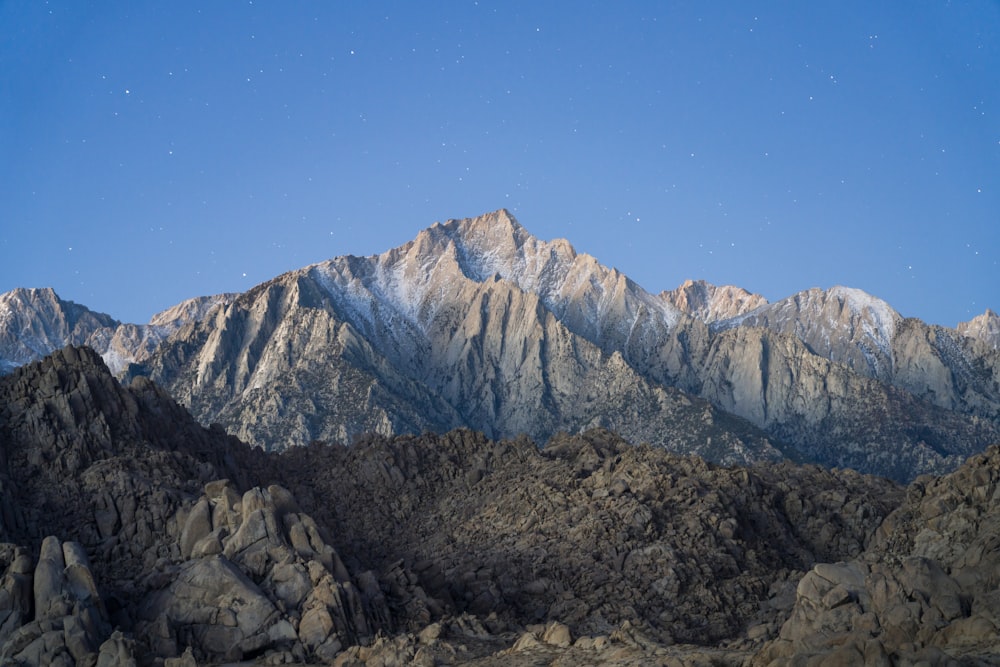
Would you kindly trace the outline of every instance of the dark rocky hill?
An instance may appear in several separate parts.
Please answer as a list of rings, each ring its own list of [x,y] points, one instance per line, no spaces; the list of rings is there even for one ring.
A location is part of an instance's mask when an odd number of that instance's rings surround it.
[[[649,447],[633,447],[606,430],[553,438],[543,450],[527,439],[494,441],[464,429],[439,436],[365,437],[348,448],[315,444],[275,456],[247,446],[218,429],[204,429],[160,389],[144,378],[120,387],[98,356],[87,348],[68,348],[0,379],[1,515],[0,658],[24,664],[124,664],[128,655],[147,665],[162,659],[309,661],[437,660],[441,664],[496,660],[499,651],[516,664],[553,650],[640,664],[665,651],[738,662],[776,633],[792,604],[797,578],[820,561],[860,557],[878,524],[902,497],[896,484],[850,472],[781,464],[725,469]]]

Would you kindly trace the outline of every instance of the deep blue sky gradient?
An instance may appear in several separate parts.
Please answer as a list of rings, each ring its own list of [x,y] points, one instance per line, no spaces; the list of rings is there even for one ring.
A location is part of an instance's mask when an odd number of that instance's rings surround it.
[[[852,285],[884,299],[904,315],[952,326],[1000,303],[1000,2],[983,0],[964,2],[438,2],[175,2],[90,3],[66,2],[0,2],[0,293],[19,286],[53,286],[60,295],[126,321],[145,322],[150,315],[190,296],[246,289],[284,271],[342,254],[375,254],[405,242],[434,222],[508,207],[531,232],[544,239],[562,237],[656,293],[690,278],[738,285],[776,300],[812,286]]]

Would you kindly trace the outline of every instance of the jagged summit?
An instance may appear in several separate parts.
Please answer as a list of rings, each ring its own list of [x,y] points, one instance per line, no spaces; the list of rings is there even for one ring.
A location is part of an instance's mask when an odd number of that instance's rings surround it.
[[[995,350],[1000,349],[1000,316],[993,310],[988,308],[985,312],[966,322],[957,324],[957,330],[964,335],[973,338],[983,341],[989,347]]]
[[[689,279],[675,290],[662,292],[660,296],[680,310],[706,323],[729,319],[744,314],[768,303],[764,297],[735,286],[716,286],[704,280],[693,281]]]
[[[84,306],[60,298],[51,287],[43,288],[18,288],[0,295],[0,373],[8,372],[15,367],[43,357],[66,345],[88,343],[96,332],[102,329],[117,327],[120,323],[107,314],[92,311]]]
[[[812,288],[776,302],[762,306],[741,315],[716,323],[716,329],[723,330],[741,326],[764,327],[776,332],[793,335],[801,340],[816,354],[847,365],[867,375],[886,378],[891,374],[893,337],[902,317],[885,302],[859,289],[837,286],[828,289]]]

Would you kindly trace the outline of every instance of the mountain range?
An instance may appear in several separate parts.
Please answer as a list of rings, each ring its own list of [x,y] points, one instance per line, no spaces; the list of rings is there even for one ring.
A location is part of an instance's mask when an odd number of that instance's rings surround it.
[[[8,371],[68,344],[89,344],[123,382],[144,375],[164,388],[203,424],[216,424],[245,441],[275,451],[316,441],[348,443],[366,433],[389,435],[469,427],[495,439],[526,435],[540,443],[557,435],[606,427],[627,439],[727,464],[789,459],[845,467],[907,481],[923,473],[943,473],[1000,439],[1000,318],[992,310],[952,330],[901,316],[885,302],[854,288],[809,289],[775,303],[736,287],[689,281],[676,290],[654,294],[562,240],[540,241],[503,209],[480,217],[435,224],[404,245],[372,257],[345,256],[286,273],[245,292],[192,299],[155,316],[147,325],[126,324],[61,299],[51,289],[17,289],[0,296],[0,370]]]

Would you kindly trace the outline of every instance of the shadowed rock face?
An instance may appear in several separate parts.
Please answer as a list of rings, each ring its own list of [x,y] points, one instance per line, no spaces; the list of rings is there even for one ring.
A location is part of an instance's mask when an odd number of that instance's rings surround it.
[[[90,348],[66,348],[38,363],[20,368],[0,381],[0,490],[0,553],[5,571],[0,588],[0,635],[3,657],[29,664],[84,664],[113,655],[120,665],[131,656],[143,661],[180,655],[188,647],[199,660],[238,659],[268,650],[329,659],[344,645],[359,642],[391,627],[381,593],[369,575],[360,585],[348,574],[323,532],[284,489],[260,482],[268,469],[265,456],[216,429],[204,429],[162,391],[143,378],[124,389]],[[127,634],[115,637],[115,627]]]
[[[561,620],[569,631],[607,634],[627,619],[654,642],[735,638],[749,622],[774,629],[782,607],[766,601],[821,557],[856,555],[898,491],[886,481],[783,464],[773,468],[729,471],[646,447],[634,448],[607,431],[554,439],[544,451],[527,440],[494,442],[467,430],[420,438],[366,439],[349,448],[314,445],[277,456],[250,449],[219,430],[201,428],[161,390],[142,377],[123,389],[92,350],[68,348],[0,380],[0,415],[3,553],[7,655],[33,661],[65,654],[92,660],[102,652],[146,661],[189,654],[196,659],[231,660],[267,654],[328,661],[344,649],[400,627],[418,630],[449,617],[453,633],[484,632],[495,651],[500,634],[538,621]]]
[[[365,440],[349,448],[307,447],[283,453],[290,488],[307,488],[324,503],[310,510],[330,523],[350,564],[384,570],[401,559],[417,576],[400,584],[406,590],[418,585],[426,619],[445,609],[485,616],[492,613],[511,624],[561,620],[576,634],[606,634],[627,620],[658,642],[710,643],[737,637],[751,623],[774,627],[780,610],[768,601],[817,560],[838,559],[861,553],[867,538],[898,496],[898,488],[885,480],[786,464],[736,469],[719,468],[692,457],[679,457],[654,448],[630,446],[608,431],[556,437],[542,451],[528,440],[494,442],[467,430],[444,435]]]

